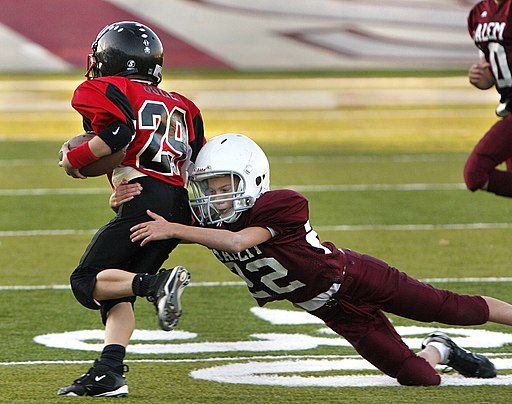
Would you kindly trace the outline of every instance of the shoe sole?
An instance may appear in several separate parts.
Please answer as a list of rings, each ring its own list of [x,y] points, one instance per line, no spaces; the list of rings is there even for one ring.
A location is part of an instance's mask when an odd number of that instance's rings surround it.
[[[179,266],[174,268],[165,283],[163,287],[165,294],[157,303],[157,308],[160,328],[165,331],[170,331],[175,328],[182,313],[180,299],[184,289],[189,284],[191,276],[189,272],[183,267]]]
[[[129,391],[128,389],[128,385],[124,385],[113,391],[110,391],[94,395],[90,396],[96,397],[124,397],[128,396]],[[66,394],[60,394],[60,390],[57,394],[61,396],[73,397],[84,396],[89,396],[88,394],[83,395],[75,394],[77,393],[71,391]]]
[[[117,390],[94,395],[94,397],[124,397],[128,396],[128,385],[124,385],[120,387]]]

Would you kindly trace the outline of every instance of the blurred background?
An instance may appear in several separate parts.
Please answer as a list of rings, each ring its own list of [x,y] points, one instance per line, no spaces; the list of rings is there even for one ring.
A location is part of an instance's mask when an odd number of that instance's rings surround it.
[[[486,105],[484,128],[495,117],[488,105],[497,103],[496,91],[479,91],[469,85],[466,75],[468,67],[478,59],[478,53],[467,31],[466,18],[475,0],[370,0],[363,2],[348,0],[254,0],[249,2],[236,0],[51,0],[0,0],[0,139],[66,139],[82,130],[79,118],[69,105],[72,92],[82,80],[91,44],[102,27],[116,21],[135,20],[153,27],[165,44],[165,67],[163,88],[185,94],[200,106],[207,121],[207,129],[211,135],[228,130],[250,130],[251,135],[262,136],[259,130],[244,125],[245,116],[230,123],[237,111],[335,111],[339,113],[356,109],[369,116],[368,108],[375,117],[375,109],[393,105],[426,109],[430,106],[451,105],[466,111],[468,107]],[[421,131],[429,131],[429,142],[436,133],[421,124]],[[482,132],[472,133],[470,143]],[[334,137],[332,131],[327,134],[330,142]],[[469,150],[467,143],[459,149]]]
[[[477,0],[371,0],[360,2],[349,0],[256,0],[250,1],[226,0],[65,0],[0,0],[0,44],[2,51],[0,70],[14,72],[61,72],[84,67],[85,58],[96,35],[105,25],[122,20],[135,20],[153,27],[165,44],[167,67],[179,69],[229,69],[240,71],[271,70],[301,71],[308,70],[371,69],[464,69],[475,60],[477,53],[467,33],[466,18],[470,8]]]

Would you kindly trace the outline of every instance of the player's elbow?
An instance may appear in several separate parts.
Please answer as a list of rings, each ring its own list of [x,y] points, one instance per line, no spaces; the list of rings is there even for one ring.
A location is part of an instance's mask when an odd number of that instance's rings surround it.
[[[236,243],[229,243],[229,245],[225,248],[223,248],[224,251],[229,253],[236,254],[237,254],[245,250],[240,244]]]
[[[249,246],[245,239],[238,234],[234,233],[226,240],[227,242],[226,249],[225,247],[224,251],[234,254],[237,254],[252,246]]]

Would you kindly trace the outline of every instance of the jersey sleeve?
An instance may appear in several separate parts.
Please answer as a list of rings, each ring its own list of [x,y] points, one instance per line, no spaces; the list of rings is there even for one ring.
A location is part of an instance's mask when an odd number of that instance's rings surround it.
[[[467,29],[470,36],[473,40],[474,29],[473,18],[474,11],[474,7],[469,13],[467,19]]]
[[[134,113],[130,103],[122,90],[113,84],[106,81],[96,79],[83,82],[75,91],[71,103],[73,108],[83,116],[87,126],[85,129],[91,129],[97,133],[115,121],[120,121],[126,124],[133,130],[135,129],[133,124],[134,118]]]
[[[263,199],[257,203],[253,209],[250,225],[266,228],[281,236],[295,232],[297,228],[302,227],[308,221],[309,215],[308,201],[303,195],[291,190],[283,190],[279,191],[271,191],[264,194],[259,198]]]
[[[473,41],[474,39],[475,32],[476,30],[478,25],[478,21],[476,17],[481,11],[479,11],[479,4],[476,4],[470,11],[467,18],[467,28],[469,35]],[[483,51],[477,46],[478,50],[478,56],[480,60],[485,59],[485,55]]]

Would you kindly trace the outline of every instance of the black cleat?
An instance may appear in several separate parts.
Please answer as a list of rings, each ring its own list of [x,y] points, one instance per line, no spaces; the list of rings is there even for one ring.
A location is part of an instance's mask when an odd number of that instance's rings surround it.
[[[84,396],[107,397],[124,397],[128,395],[128,387],[126,383],[126,379],[123,372],[128,372],[128,365],[123,365],[118,368],[114,368],[96,361],[93,366],[84,374],[70,385],[62,388],[58,390],[57,394],[64,396]]]
[[[170,331],[175,328],[182,314],[180,299],[185,286],[189,284],[191,276],[189,272],[182,266],[178,266],[170,270],[164,270],[160,272],[155,291],[155,295],[150,297],[155,306],[161,329],[165,331]]]
[[[493,363],[483,355],[469,352],[461,348],[454,343],[452,339],[442,332],[437,331],[430,334],[423,340],[422,347],[423,349],[429,342],[437,342],[443,344],[449,348],[449,353],[447,363],[441,363],[454,369],[462,375],[466,377],[477,378],[492,378],[496,377],[497,373],[496,369]]]

